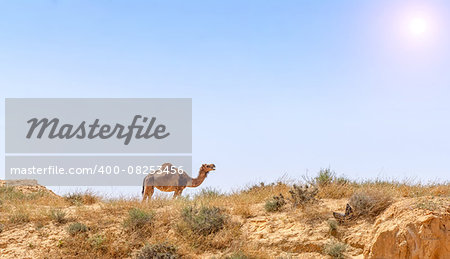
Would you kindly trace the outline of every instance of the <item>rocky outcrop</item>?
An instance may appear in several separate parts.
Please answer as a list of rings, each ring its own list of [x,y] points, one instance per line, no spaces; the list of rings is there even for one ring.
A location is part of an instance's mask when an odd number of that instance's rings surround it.
[[[426,204],[421,204],[421,201],[416,199],[410,199],[395,203],[386,210],[375,222],[372,231],[369,243],[364,252],[365,258],[406,258],[417,259],[421,258],[440,259],[448,258],[450,254],[450,203],[448,198],[430,198],[426,200]]]

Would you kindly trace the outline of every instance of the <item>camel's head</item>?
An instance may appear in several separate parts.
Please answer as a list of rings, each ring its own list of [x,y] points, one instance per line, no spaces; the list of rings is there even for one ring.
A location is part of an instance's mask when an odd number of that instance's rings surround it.
[[[213,171],[215,170],[215,165],[213,164],[203,164],[201,168],[201,172],[202,171],[206,173],[210,173],[208,172]]]

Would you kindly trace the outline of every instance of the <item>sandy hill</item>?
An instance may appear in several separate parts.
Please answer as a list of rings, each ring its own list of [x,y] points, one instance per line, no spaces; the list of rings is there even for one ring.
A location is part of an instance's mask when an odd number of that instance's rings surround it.
[[[203,190],[195,197],[174,200],[158,197],[144,204],[137,200],[104,200],[90,193],[72,194],[62,198],[41,186],[6,186],[4,182],[0,182],[0,258],[232,258],[446,258],[450,253],[450,186],[446,184],[424,186],[384,182],[354,183],[344,179],[330,178],[325,180],[318,178],[308,189],[284,183],[251,186],[233,194],[224,195],[212,190]],[[344,213],[348,202],[352,208],[352,213],[336,219],[332,212]]]

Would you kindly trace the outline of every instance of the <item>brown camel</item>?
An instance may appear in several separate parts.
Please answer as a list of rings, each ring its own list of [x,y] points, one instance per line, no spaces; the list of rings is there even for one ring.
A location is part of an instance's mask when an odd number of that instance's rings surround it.
[[[164,163],[161,168],[153,173],[148,175],[144,178],[142,191],[143,197],[143,202],[148,198],[150,200],[154,192],[155,187],[161,191],[166,192],[174,192],[173,198],[175,198],[181,195],[182,191],[187,187],[197,187],[202,184],[202,183],[207,176],[209,172],[215,170],[215,164],[203,164],[200,168],[199,173],[197,178],[192,178],[184,172],[180,173],[168,173],[172,171],[171,168],[174,168],[171,163]]]

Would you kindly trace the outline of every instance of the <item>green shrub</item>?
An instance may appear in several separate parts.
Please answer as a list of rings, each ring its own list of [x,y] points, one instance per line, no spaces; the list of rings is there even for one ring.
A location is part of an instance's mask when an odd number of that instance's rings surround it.
[[[220,208],[214,207],[210,207],[202,206],[198,208],[191,206],[189,206],[184,208],[181,215],[184,222],[190,230],[201,235],[208,235],[216,232],[220,230],[224,227],[227,217]]]
[[[132,230],[137,230],[141,228],[150,223],[154,216],[153,213],[149,213],[140,209],[136,208],[132,208],[134,209],[129,210],[129,215],[127,219],[125,219],[123,224],[125,228],[128,228]]]
[[[165,243],[160,243],[162,244],[145,245],[135,256],[136,259],[176,259],[181,258],[181,256],[177,254],[177,249],[175,246]]]
[[[106,238],[102,235],[98,234],[89,238],[88,241],[94,249],[105,249],[104,242],[105,244]]]
[[[275,212],[281,210],[281,209],[286,203],[286,202],[282,194],[278,195],[280,196],[275,196],[271,199],[267,200],[264,207],[267,212]]]
[[[330,241],[329,243],[324,246],[324,253],[332,257],[337,259],[341,259],[344,258],[344,253],[346,250],[346,244],[334,241]]]
[[[75,235],[79,233],[87,232],[90,229],[87,226],[81,223],[77,222],[70,224],[68,228],[68,231],[70,235]]]
[[[335,172],[328,168],[326,169],[320,169],[320,170],[318,174],[315,178],[315,183],[319,186],[324,186],[330,184],[334,181],[335,177]]]
[[[50,212],[50,216],[52,220],[60,224],[63,224],[67,222],[67,219],[65,218],[66,214],[65,212],[59,209],[52,209]]]

